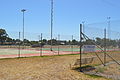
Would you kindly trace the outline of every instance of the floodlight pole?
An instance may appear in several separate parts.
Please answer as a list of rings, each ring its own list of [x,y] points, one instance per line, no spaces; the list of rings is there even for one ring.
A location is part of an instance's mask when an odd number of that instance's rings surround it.
[[[27,10],[23,9],[20,11],[23,12],[23,49],[24,47],[24,12]]]
[[[53,0],[51,0],[51,52],[52,50],[52,44],[53,46],[52,42],[53,32]]]
[[[80,70],[82,73],[82,24],[80,24]]]

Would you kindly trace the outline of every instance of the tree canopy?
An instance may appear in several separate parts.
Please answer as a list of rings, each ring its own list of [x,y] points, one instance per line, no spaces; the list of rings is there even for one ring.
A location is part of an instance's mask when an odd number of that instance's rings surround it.
[[[8,37],[8,35],[5,30],[6,29],[0,29],[0,41],[2,45],[7,39]]]
[[[21,46],[23,42],[23,41],[18,39],[14,39],[8,36],[8,35],[5,29],[0,29],[0,45],[9,45],[7,44],[12,45],[18,45],[20,43]],[[52,39],[52,44],[55,45],[80,45],[80,42],[79,41],[74,39],[72,40],[62,40]],[[94,45],[93,42],[94,42],[98,45],[102,47],[104,47],[105,45],[105,41],[104,43],[105,39],[103,38],[96,37],[96,39],[95,40],[91,39],[85,40],[81,43],[84,45]],[[24,39],[24,41],[25,45],[29,46],[34,45],[41,45],[39,44],[44,45],[51,45],[51,38],[50,40],[44,39],[41,41],[42,40],[36,41],[32,40],[34,41],[29,41],[28,39]],[[115,40],[110,39],[106,39],[106,43],[106,47],[120,47],[120,39],[113,39]]]

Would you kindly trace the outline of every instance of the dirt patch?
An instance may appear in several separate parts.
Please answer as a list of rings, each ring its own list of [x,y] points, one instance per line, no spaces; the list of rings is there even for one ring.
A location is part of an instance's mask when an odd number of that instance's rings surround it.
[[[68,55],[70,56],[60,56],[44,57],[41,58],[41,57],[24,58],[16,59],[6,59],[0,60],[0,80],[107,80],[103,78],[93,78],[83,74],[84,73],[81,73],[77,71],[71,69],[70,66],[74,64],[76,59],[79,59],[79,55],[70,55],[72,56]]]

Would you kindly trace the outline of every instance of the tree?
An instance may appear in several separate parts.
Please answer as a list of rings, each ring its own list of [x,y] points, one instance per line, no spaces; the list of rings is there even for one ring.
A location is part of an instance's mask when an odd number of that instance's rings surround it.
[[[56,39],[52,39],[52,45],[57,45],[57,40]],[[51,45],[51,40],[48,40],[48,44]]]
[[[78,43],[78,41],[74,39],[72,41],[72,45],[77,45]]]
[[[24,39],[24,43],[27,47],[28,46],[30,45],[30,41],[26,39]]]
[[[40,40],[40,42],[45,43],[43,44],[47,44],[47,40],[45,39],[41,40],[43,41]]]
[[[93,42],[95,42],[91,39],[87,39],[86,42],[85,40],[83,44],[88,45],[93,45]]]
[[[37,41],[30,41],[31,45],[38,44],[40,43]]]
[[[0,43],[3,44],[7,39],[8,34],[6,33],[5,29],[0,29]]]

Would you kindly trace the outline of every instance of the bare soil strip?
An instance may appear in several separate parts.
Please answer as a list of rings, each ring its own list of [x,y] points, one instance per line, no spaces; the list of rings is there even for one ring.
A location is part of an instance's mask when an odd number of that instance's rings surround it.
[[[70,55],[68,56],[60,56],[44,57],[35,57],[27,58],[5,59],[1,59],[0,62],[0,80],[108,80],[104,78],[97,78],[91,77],[89,76],[74,70],[72,70],[70,66],[74,64],[77,58],[78,59],[79,59],[79,55]]]

